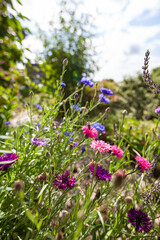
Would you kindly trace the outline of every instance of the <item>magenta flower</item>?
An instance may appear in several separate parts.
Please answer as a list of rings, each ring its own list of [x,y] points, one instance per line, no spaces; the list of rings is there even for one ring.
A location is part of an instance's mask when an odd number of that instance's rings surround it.
[[[82,128],[84,134],[88,136],[89,138],[93,138],[97,137],[98,133],[96,129],[91,126],[84,125]]]
[[[43,138],[41,139],[40,139],[36,137],[30,140],[31,144],[38,146],[42,145],[40,146],[46,146],[47,145],[46,141],[47,140]]]
[[[105,152],[109,152],[111,149],[111,145],[106,143],[107,142],[105,142],[101,140],[93,140],[91,144],[91,146],[93,149],[103,153]]]
[[[128,221],[132,223],[131,224],[135,227],[136,231],[143,232],[141,231],[148,232],[149,232],[152,226],[152,223],[148,221],[150,221],[150,220],[146,213],[144,213],[140,210],[136,210],[135,208],[131,208],[128,212]]]
[[[9,167],[14,163],[15,163],[18,157],[16,154],[10,153],[6,153],[8,154],[5,154],[1,156],[0,157],[0,170],[3,170],[1,171],[5,170]],[[6,163],[7,162],[9,163]]]
[[[53,185],[57,187],[59,189],[66,190],[64,189],[68,188],[72,189],[74,187],[75,183],[75,178],[71,177],[70,178],[70,173],[69,171],[65,171],[67,172],[60,174],[62,175],[56,175],[56,179],[53,179]]]
[[[159,115],[160,111],[160,107],[159,106],[156,110],[155,108],[155,113],[158,113]]]
[[[115,155],[119,158],[122,158],[123,156],[123,152],[121,148],[116,145],[114,145],[110,147],[112,148],[111,149],[114,155]]]
[[[97,180],[109,181],[111,180],[112,174],[109,174],[107,170],[103,169],[102,166],[98,166],[97,164],[97,167],[94,163],[90,166],[90,167],[89,171],[93,174],[94,174],[94,170],[95,172],[95,176],[99,179]],[[95,170],[95,166],[96,166],[96,170]]]
[[[150,167],[151,165],[148,160],[140,156],[136,156],[135,160],[136,158],[136,160],[139,164],[139,166],[142,170],[143,172],[143,170],[147,171]]]

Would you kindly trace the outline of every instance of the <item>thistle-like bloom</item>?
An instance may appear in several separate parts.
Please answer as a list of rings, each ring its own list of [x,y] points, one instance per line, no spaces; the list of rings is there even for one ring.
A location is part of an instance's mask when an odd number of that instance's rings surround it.
[[[62,88],[66,86],[67,85],[63,82],[60,82],[59,84]]]
[[[160,108],[159,106],[156,110],[155,108],[155,113],[156,113],[160,114]]]
[[[91,144],[91,146],[93,149],[103,153],[105,152],[109,152],[111,149],[111,145],[106,143],[105,142],[101,140],[96,140],[98,141],[94,140],[93,140]]]
[[[53,185],[57,187],[59,189],[66,190],[64,189],[68,188],[72,189],[74,187],[75,183],[75,178],[71,177],[70,178],[70,173],[69,171],[65,171],[67,172],[60,174],[62,175],[56,175],[56,179],[53,179]]]
[[[112,148],[111,149],[114,155],[115,155],[119,158],[122,158],[123,156],[123,152],[121,148],[116,145],[114,145],[110,147]]]
[[[102,168],[102,166],[95,165],[94,162],[90,167],[89,171],[93,173],[91,174],[95,174],[95,176],[99,179],[97,180],[109,181],[111,180],[112,174],[109,174],[107,170]],[[96,166],[96,171],[95,169]]]
[[[2,170],[2,171],[7,169],[9,167],[14,163],[15,163],[18,157],[16,154],[10,153],[6,153],[8,154],[5,154],[1,156],[0,157],[0,170]],[[7,161],[9,163],[6,163]],[[3,163],[4,161],[5,163]]]
[[[88,86],[92,88],[94,86],[94,82],[90,80],[85,77],[81,77],[83,78],[80,80],[80,82],[86,84],[84,85]]]
[[[80,108],[76,103],[76,105],[72,105],[72,109],[76,111],[80,111],[81,110],[81,106]]]
[[[136,156],[135,160],[136,158],[136,160],[139,164],[139,166],[142,170],[143,172],[143,170],[147,171],[150,167],[151,165],[148,160],[140,156]]]
[[[100,89],[101,93],[108,95],[113,95],[113,94],[112,90],[104,87],[101,87]]]
[[[5,121],[4,124],[6,125],[10,125],[10,121]]]
[[[147,213],[144,213],[140,210],[136,210],[135,208],[131,208],[128,212],[128,221],[135,227],[136,231],[143,232],[141,231],[148,232],[149,232],[152,226],[152,223],[148,221],[150,221],[150,220],[148,216],[147,217]]]
[[[41,138],[43,139],[39,139],[36,137],[30,140],[31,144],[38,146],[41,145],[42,146],[46,146],[47,145],[46,140],[47,139]]]
[[[98,134],[97,130],[91,126],[84,125],[82,128],[84,134],[85,134],[90,138],[96,138]]]
[[[98,123],[94,123],[92,126],[97,130],[101,132],[105,131],[105,127],[100,123],[96,122]]]
[[[102,94],[99,94],[99,100],[102,104],[103,103],[109,104],[110,102],[111,101]]]
[[[41,110],[44,108],[39,104],[37,104],[37,108]]]

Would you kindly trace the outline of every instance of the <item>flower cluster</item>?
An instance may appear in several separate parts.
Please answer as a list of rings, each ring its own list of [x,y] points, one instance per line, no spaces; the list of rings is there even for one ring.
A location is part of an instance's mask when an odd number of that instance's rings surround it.
[[[40,139],[36,137],[30,140],[31,144],[38,146],[42,145],[40,146],[46,146],[47,144],[46,139],[42,138],[43,139]]]
[[[95,165],[94,162],[90,167],[90,169],[89,169],[92,174],[96,174],[94,175],[99,179],[97,180],[109,181],[111,180],[112,174],[109,174],[107,170],[103,169],[102,166]]]
[[[16,154],[10,153],[6,153],[8,154],[5,154],[1,156],[0,157],[0,170],[4,171],[5,170],[9,167],[14,163],[15,163],[18,157]]]
[[[111,145],[106,143],[102,140],[93,140],[91,144],[91,146],[93,149],[103,153],[105,152],[109,152],[111,149]]]
[[[81,81],[80,79],[80,82],[85,84],[86,86],[93,87],[94,86],[94,82],[90,80],[85,77],[82,77]]]
[[[135,227],[136,231],[143,232],[141,231],[148,232],[149,232],[152,226],[152,223],[148,221],[150,221],[150,220],[146,213],[144,213],[140,210],[135,210],[137,209],[133,208],[128,211],[128,221]]]
[[[64,189],[68,188],[72,189],[74,187],[75,183],[75,178],[71,177],[70,178],[70,173],[71,172],[67,171],[65,172],[60,175],[56,175],[56,177],[57,178],[53,179],[53,185],[57,187],[59,189],[66,190]]]
[[[87,126],[88,125],[84,125],[82,128],[84,134],[88,136],[90,138],[95,138],[99,135],[98,134],[97,130],[93,127],[89,125]]]
[[[147,171],[150,167],[151,165],[148,160],[140,156],[136,156],[136,158],[135,158],[139,165],[139,166],[142,170],[143,172],[143,170]]]
[[[142,66],[143,72],[143,79],[149,87],[149,88],[154,90],[154,93],[160,94],[160,88],[158,88],[156,83],[153,82],[153,80],[151,80],[150,74],[148,68],[149,61],[150,57],[149,59],[150,52],[148,49],[145,54],[144,62],[144,66]]]

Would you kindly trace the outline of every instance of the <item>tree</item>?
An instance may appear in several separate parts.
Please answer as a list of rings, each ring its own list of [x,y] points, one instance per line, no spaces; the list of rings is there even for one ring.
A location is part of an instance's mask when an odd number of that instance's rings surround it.
[[[68,95],[73,89],[81,78],[83,73],[87,74],[89,77],[97,68],[97,67],[92,57],[94,52],[91,40],[93,36],[90,32],[89,25],[90,27],[90,17],[86,14],[81,14],[80,18],[77,15],[78,3],[72,0],[69,1],[65,0],[61,0],[60,2],[59,23],[58,22],[59,27],[54,26],[53,22],[50,23],[51,29],[50,33],[45,34],[42,30],[40,36],[43,42],[44,50],[41,59],[43,61],[42,68],[46,75],[45,84],[47,84],[51,92],[55,86],[56,79],[59,79],[62,71],[62,63],[65,58],[69,59],[68,60],[67,71],[64,76],[64,82],[67,83],[67,87]]]

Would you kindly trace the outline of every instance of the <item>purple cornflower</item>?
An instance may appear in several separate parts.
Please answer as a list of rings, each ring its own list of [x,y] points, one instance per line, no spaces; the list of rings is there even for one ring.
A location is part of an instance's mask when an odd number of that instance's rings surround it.
[[[86,86],[93,87],[94,86],[94,82],[90,80],[85,77],[82,77],[81,81],[80,79],[80,82],[85,84]]]
[[[37,108],[41,110],[44,108],[39,104],[37,104]]]
[[[105,127],[100,123],[96,122],[98,123],[95,123],[92,125],[93,127],[94,128],[100,132],[101,132],[105,131]]]
[[[62,88],[66,86],[67,85],[63,82],[59,83],[59,84]]]
[[[10,121],[5,121],[4,124],[6,125],[10,125]]]
[[[107,170],[103,169],[102,166],[98,166],[97,164],[96,168],[95,175],[99,180],[108,181],[112,180],[111,179],[112,174],[109,174]],[[89,169],[92,173],[93,174],[94,174],[95,166],[94,162],[90,167],[90,169]]]
[[[75,142],[74,145],[74,147],[78,146],[79,142]]]
[[[74,187],[75,183],[75,178],[71,177],[70,178],[70,173],[69,171],[65,171],[67,172],[60,174],[62,175],[56,175],[56,179],[53,179],[53,185],[57,187],[59,189],[66,190],[64,189],[68,188],[72,189]]]
[[[148,221],[150,220],[148,216],[147,217],[147,213],[144,213],[140,210],[136,210],[135,208],[131,208],[128,212],[128,221],[132,223],[131,224],[135,227],[136,231],[142,232],[144,230],[145,232],[149,232],[152,226],[152,223]]]
[[[113,95],[113,94],[112,90],[104,87],[101,87],[100,89],[101,93],[108,95]]]
[[[99,94],[99,100],[102,104],[103,103],[109,104],[110,102],[111,101],[102,94]]]
[[[8,154],[5,154],[1,156],[0,157],[0,170],[2,170],[2,171],[7,169],[9,167],[14,163],[15,163],[18,157],[16,154],[10,153],[6,153]],[[9,163],[6,163],[7,162]]]
[[[43,139],[39,139],[36,137],[30,140],[31,144],[38,146],[42,145],[40,146],[46,146],[47,145],[46,140],[47,139],[41,138]]]
[[[76,105],[72,105],[72,109],[76,111],[80,111],[81,110],[81,106],[80,108],[76,103]]]
[[[158,113],[159,115],[160,111],[160,107],[159,106],[156,110],[155,108],[155,113]]]

